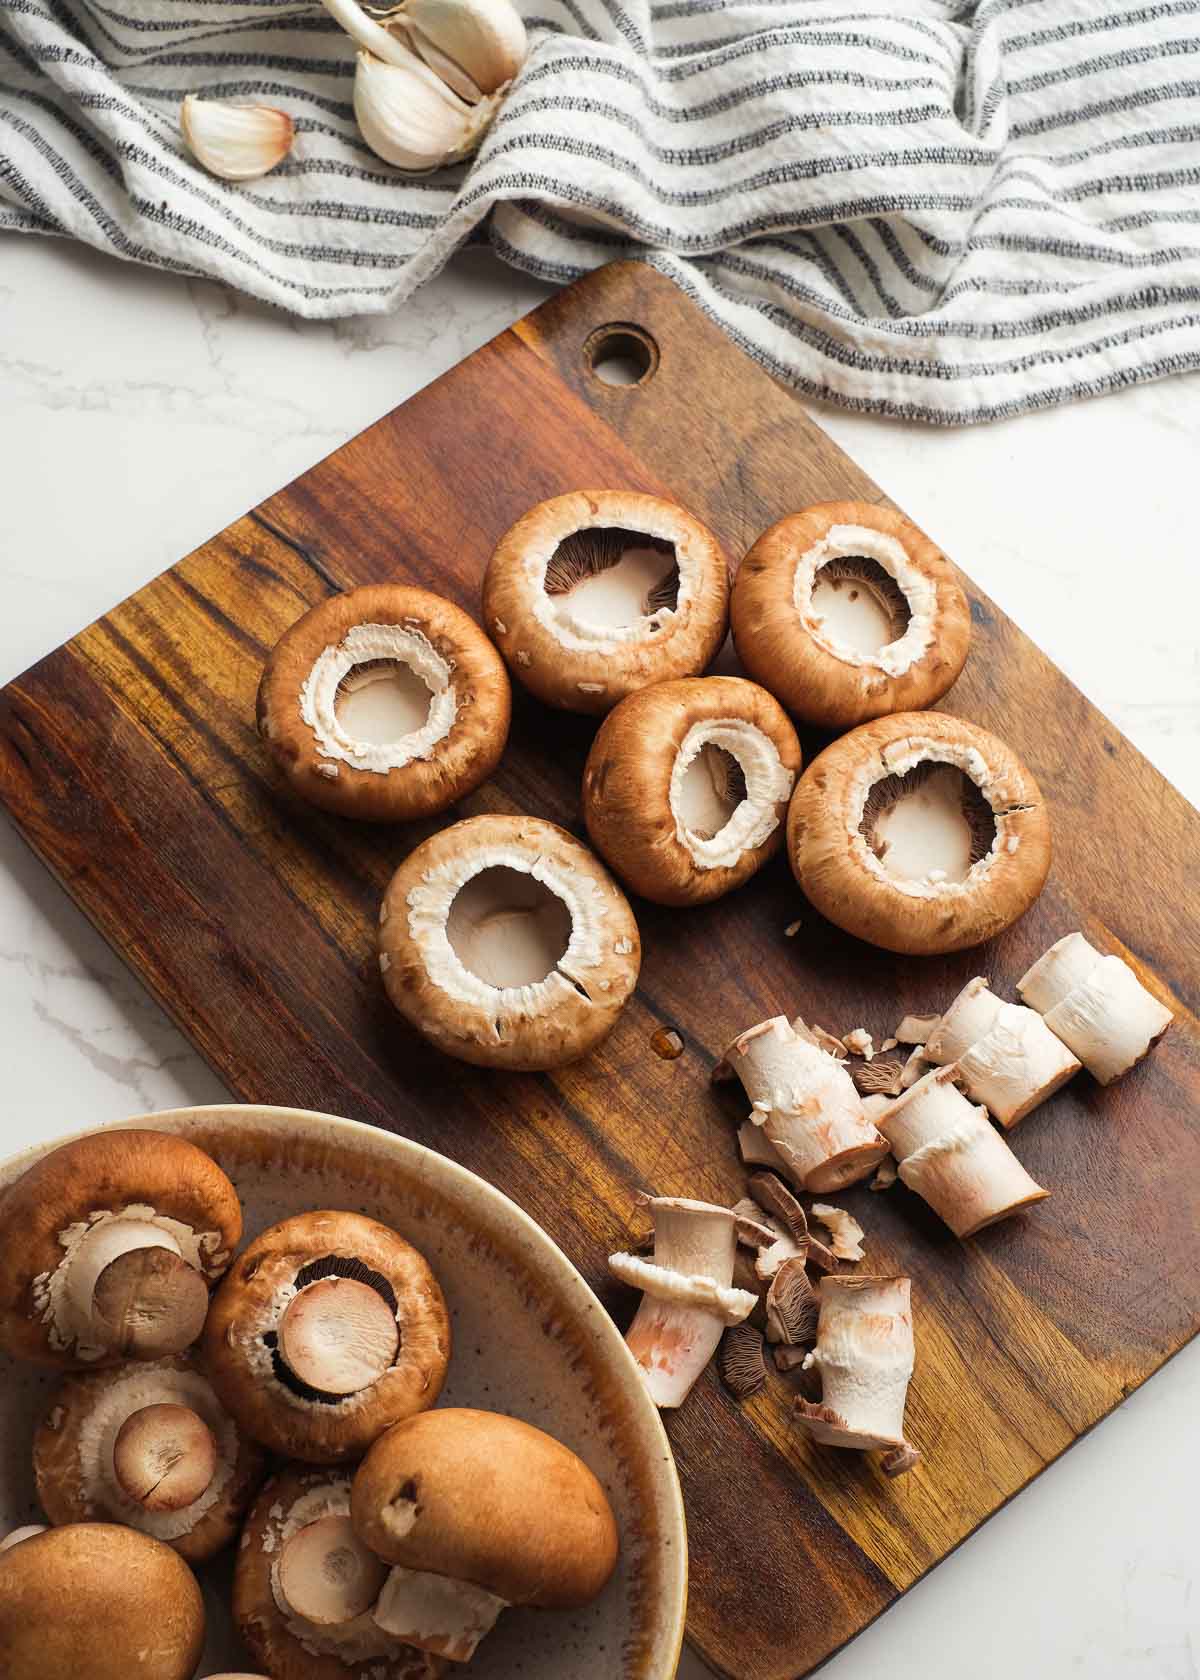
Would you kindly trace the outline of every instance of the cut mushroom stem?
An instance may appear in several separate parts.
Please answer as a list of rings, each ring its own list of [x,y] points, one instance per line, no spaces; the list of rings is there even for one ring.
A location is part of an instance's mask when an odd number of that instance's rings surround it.
[[[22,1526],[12,1530],[0,1540],[0,1554],[6,1551],[26,1540],[48,1531],[46,1525],[33,1524]]]
[[[96,1279],[92,1300],[92,1323],[110,1350],[127,1358],[153,1361],[187,1349],[201,1335],[210,1299],[205,1279],[174,1250],[158,1244],[129,1249],[107,1264]]]
[[[374,1622],[386,1632],[412,1646],[461,1664],[472,1659],[481,1640],[491,1631],[507,1602],[473,1583],[436,1574],[396,1566],[390,1570],[372,1614]]]
[[[328,1515],[301,1528],[286,1541],[278,1559],[277,1580],[279,1593],[294,1616],[317,1627],[336,1627],[354,1621],[373,1607],[388,1577],[388,1567],[358,1538],[348,1515]]]
[[[973,1106],[954,1083],[957,1071],[953,1064],[932,1071],[895,1102],[879,1123],[897,1155],[900,1180],[922,1197],[959,1238],[974,1236],[980,1230],[1046,1198],[1050,1193],[1035,1182],[988,1120],[985,1108]]]
[[[801,1399],[796,1401],[797,1422],[816,1442],[859,1450],[907,1448],[903,1433],[905,1401],[914,1361],[910,1279],[906,1277],[837,1277],[821,1278],[817,1345],[804,1364],[821,1372],[822,1402],[817,1406]]]
[[[206,1422],[189,1407],[172,1403],[155,1403],[132,1413],[118,1430],[113,1449],[113,1467],[116,1480],[125,1494],[149,1513],[180,1512],[200,1498],[211,1483],[218,1467],[218,1445]]]
[[[783,1159],[789,1176],[810,1192],[834,1191],[865,1177],[887,1152],[887,1145],[863,1113],[862,1098],[842,1065],[779,1015],[741,1033],[725,1054],[752,1102],[751,1120],[762,1128],[769,1142]]]
[[[1079,1071],[1080,1063],[1034,1010],[1006,1002],[991,992],[984,977],[976,977],[961,991],[927,1041],[923,1055],[931,1063],[956,1066],[957,1077],[972,1100],[985,1105],[1006,1129],[1016,1125]]]
[[[755,1293],[731,1287],[737,1243],[737,1219],[732,1209],[682,1198],[651,1198],[647,1204],[655,1225],[655,1248],[651,1259],[620,1253],[610,1256],[609,1267],[620,1280],[643,1290],[643,1298],[626,1338],[657,1406],[679,1407],[716,1350],[724,1329],[747,1318],[758,1303]]]
[[[279,1351],[289,1370],[306,1385],[323,1394],[345,1396],[359,1392],[378,1380],[392,1365],[399,1349],[399,1332],[395,1311],[377,1290],[363,1282],[334,1275],[309,1284],[292,1299],[279,1325]]]
[[[1018,981],[1017,990],[1029,1006],[1040,1013],[1048,1029],[1065,1044],[1102,1085],[1110,1084],[1141,1060],[1174,1019],[1172,1012],[1143,986],[1127,963],[1117,956],[1099,953],[1080,932],[1074,932],[1057,941]]]

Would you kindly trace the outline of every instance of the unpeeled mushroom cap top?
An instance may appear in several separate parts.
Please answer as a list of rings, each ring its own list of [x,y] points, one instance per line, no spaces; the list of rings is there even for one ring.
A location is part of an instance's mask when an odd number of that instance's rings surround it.
[[[728,563],[711,531],[679,506],[656,497],[629,491],[576,491],[536,505],[506,533],[489,562],[483,586],[483,619],[515,678],[549,706],[601,716],[628,694],[654,683],[697,674],[714,658],[724,640],[728,621]]]
[[[0,1346],[15,1357],[61,1367],[104,1363],[125,1354],[152,1359],[187,1347],[199,1332],[207,1286],[223,1273],[242,1233],[241,1207],[234,1187],[213,1159],[184,1138],[151,1130],[115,1128],[78,1138],[45,1154],[0,1197]]]
[[[324,809],[369,821],[406,821],[437,814],[470,792],[489,776],[505,750],[511,711],[511,690],[502,660],[481,628],[455,604],[422,588],[386,583],[358,588],[319,603],[286,631],[267,660],[258,694],[258,727],[278,765],[301,798]],[[364,723],[353,697],[383,682],[393,689],[394,737],[383,722]]]
[[[592,743],[583,778],[583,810],[590,838],[617,874],[635,891],[658,903],[685,904],[708,902],[747,881],[783,844],[785,811],[801,762],[800,745],[785,712],[764,688],[731,676],[666,681],[626,697],[606,718]]]
[[[996,936],[1027,910],[1042,890],[1052,860],[1049,818],[1035,779],[1006,744],[968,721],[941,713],[900,713],[860,725],[828,746],[801,775],[789,811],[787,841],[792,870],[811,903],[837,927],[880,948],[908,954],[931,954],[964,949]],[[886,852],[913,858],[900,874],[890,872]],[[925,859],[953,860],[949,870]],[[880,823],[888,824],[888,838],[880,838]]]
[[[970,608],[949,561],[913,523],[895,510],[861,502],[818,503],[771,526],[749,550],[735,578],[731,606],[732,630],[738,654],[750,675],[769,689],[796,716],[812,726],[841,730],[885,714],[929,707],[951,687],[965,663],[970,639]],[[855,618],[854,601],[860,618],[871,602],[881,629],[864,642],[837,620],[837,612]]]
[[[439,1049],[466,1062],[518,1070],[555,1068],[583,1056],[607,1035],[634,989],[641,962],[637,923],[624,894],[597,858],[563,829],[533,817],[480,816],[451,826],[414,849],[393,876],[381,906],[380,965],[388,996],[400,1013]]]
[[[5,1680],[112,1680],[192,1680],[201,1655],[205,1617],[200,1590],[189,1568],[169,1547],[131,1529],[116,1525],[84,1523],[49,1529],[0,1554],[0,1652]]]

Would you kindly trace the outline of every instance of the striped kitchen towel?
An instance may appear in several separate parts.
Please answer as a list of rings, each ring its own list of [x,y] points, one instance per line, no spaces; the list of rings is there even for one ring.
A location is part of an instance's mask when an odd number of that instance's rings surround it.
[[[399,175],[363,146],[351,115],[352,43],[318,6],[290,0],[0,0],[0,227],[70,235],[128,259],[215,278],[307,317],[394,309],[471,237],[483,235],[506,260],[561,282],[620,256],[640,256],[673,277],[756,358],[802,390],[858,409],[951,424],[1003,416],[1200,366],[1200,0],[684,0],[523,0],[533,50],[482,150],[470,164],[416,179]],[[298,142],[284,166],[252,185],[230,187],[204,173],[183,150],[176,118],[186,92],[281,105],[297,118]]]

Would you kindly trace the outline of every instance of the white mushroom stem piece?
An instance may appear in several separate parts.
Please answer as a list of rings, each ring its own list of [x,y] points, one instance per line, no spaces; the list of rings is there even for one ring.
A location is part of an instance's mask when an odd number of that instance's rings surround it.
[[[899,1159],[898,1177],[932,1207],[958,1237],[965,1238],[1049,1196],[1032,1178],[988,1120],[985,1108],[972,1105],[954,1083],[957,1069],[952,1065],[934,1070],[893,1103],[879,1123]]]
[[[4,1552],[26,1540],[34,1537],[39,1534],[47,1532],[46,1525],[33,1524],[17,1528],[11,1531],[0,1540],[0,1553]]]
[[[725,1054],[752,1101],[751,1120],[762,1128],[770,1143],[783,1159],[789,1176],[805,1189],[818,1192],[837,1190],[867,1175],[887,1151],[887,1145],[864,1115],[861,1097],[843,1066],[784,1018],[779,1015],[741,1033]]]
[[[1027,1004],[1041,1014],[1047,1027],[1063,1041],[1101,1085],[1110,1084],[1141,1060],[1174,1019],[1172,1012],[1148,991],[1121,957],[1100,953],[1077,931],[1057,941],[1019,980],[1016,987]]]
[[[958,1078],[971,1098],[984,1105],[1006,1129],[1016,1125],[1078,1072],[1081,1064],[1032,1009],[1003,1001],[990,991],[986,978],[976,977],[960,992],[924,1045],[924,1058],[938,1065],[956,1064]]]
[[[370,1610],[387,1580],[388,1567],[358,1539],[348,1514],[330,1514],[300,1528],[286,1541],[279,1555],[275,1580],[278,1594],[295,1617],[319,1627],[334,1627],[350,1623]]]
[[[724,1328],[746,1319],[758,1303],[756,1293],[731,1287],[737,1243],[737,1221],[732,1209],[686,1199],[651,1198],[647,1205],[655,1224],[655,1242],[651,1259],[618,1252],[609,1259],[610,1270],[623,1282],[643,1290],[643,1298],[626,1338],[657,1406],[678,1407],[716,1351]]]
[[[152,1209],[131,1208],[114,1217],[107,1217],[63,1234],[66,1257],[52,1278],[34,1280],[35,1299],[45,1298],[45,1311],[52,1314],[61,1340],[76,1340],[80,1359],[94,1359],[106,1352],[152,1360],[192,1344],[202,1329],[209,1299],[205,1276],[183,1255],[183,1246],[171,1222],[155,1220]]]
[[[504,1600],[471,1582],[393,1565],[371,1614],[376,1624],[393,1637],[457,1663],[469,1662],[482,1639],[492,1630],[501,1612],[508,1607]]]
[[[822,1382],[822,1404],[814,1405],[801,1399],[796,1402],[797,1422],[814,1440],[829,1445],[858,1449],[891,1448],[911,1452],[903,1434],[905,1400],[914,1362],[910,1278],[827,1276],[821,1279],[817,1345],[803,1365],[820,1371]]]
[[[113,1468],[116,1481],[125,1495],[150,1513],[179,1512],[193,1505],[209,1487],[219,1467],[219,1449],[213,1433],[199,1413],[184,1405],[166,1402],[148,1405],[130,1414],[117,1432],[113,1449]]]

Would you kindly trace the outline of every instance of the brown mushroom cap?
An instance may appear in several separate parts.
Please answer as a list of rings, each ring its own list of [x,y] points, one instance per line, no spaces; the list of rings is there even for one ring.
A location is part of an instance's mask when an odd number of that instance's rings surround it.
[[[345,1514],[349,1506],[349,1480],[344,1474],[288,1467],[265,1485],[248,1516],[236,1560],[233,1591],[233,1612],[238,1629],[252,1656],[274,1680],[353,1680],[353,1676],[370,1675],[372,1680],[438,1680],[448,1666],[441,1659],[390,1638],[371,1621],[369,1612],[354,1623],[323,1627],[306,1623],[286,1610],[275,1587],[279,1561],[290,1536],[328,1513]]]
[[[652,683],[700,673],[717,654],[727,630],[729,589],[727,562],[713,533],[680,506],[650,495],[627,491],[576,491],[536,505],[506,533],[490,560],[483,584],[483,619],[515,678],[547,705],[600,716],[627,695]],[[571,592],[625,565],[634,567],[624,609],[606,613]]]
[[[785,809],[801,763],[800,744],[785,712],[764,688],[736,677],[716,676],[663,682],[628,696],[608,715],[595,738],[584,770],[582,804],[590,839],[611,867],[635,891],[655,902],[678,905],[708,902],[741,885],[783,845]],[[688,806],[688,785],[691,778],[720,779],[728,774],[732,785],[714,789],[694,812]]]
[[[640,966],[640,940],[634,915],[623,893],[594,854],[559,827],[534,817],[481,816],[453,825],[414,849],[393,876],[381,906],[380,965],[389,999],[411,1025],[445,1053],[478,1065],[530,1071],[554,1068],[585,1055],[608,1034],[635,986]]]
[[[929,707],[954,684],[966,659],[970,636],[970,608],[950,562],[910,520],[891,508],[850,501],[819,503],[774,524],[750,549],[736,575],[730,618],[737,652],[747,671],[798,717],[812,726],[841,730],[884,714]],[[831,591],[873,602],[883,642],[863,649],[846,642],[813,599],[814,578]]]
[[[232,1541],[264,1472],[261,1450],[238,1431],[231,1417],[224,1411],[194,1354],[183,1354],[150,1364],[131,1364],[67,1377],[56,1389],[34,1438],[33,1463],[40,1502],[54,1525],[108,1520],[137,1528],[170,1546],[192,1565],[207,1560]],[[128,1488],[123,1486],[116,1462],[118,1439],[127,1428],[141,1430],[147,1453],[171,1444],[171,1433],[148,1427],[160,1407],[189,1412],[209,1434],[216,1448],[216,1464],[191,1502],[172,1506],[131,1496],[133,1457],[127,1467]],[[197,1466],[195,1456],[166,1479],[183,1492],[181,1478]],[[175,1430],[174,1445],[186,1444]],[[174,1498],[163,1485],[163,1498]]]
[[[292,1217],[262,1233],[241,1255],[213,1299],[203,1343],[206,1365],[222,1402],[248,1435],[281,1456],[327,1465],[360,1456],[387,1426],[435,1404],[442,1386],[450,1353],[450,1325],[441,1289],[426,1261],[415,1248],[388,1227],[352,1212],[320,1211]],[[283,1320],[312,1287],[328,1295],[328,1280],[335,1275],[375,1290],[386,1300],[399,1329],[398,1350],[383,1369],[371,1356],[358,1367],[365,1379],[361,1388],[341,1393],[315,1387],[318,1366],[309,1360],[304,1382],[285,1364]],[[325,1350],[335,1376],[346,1370],[345,1351],[325,1340]],[[363,1320],[346,1319],[346,1333],[354,1337]],[[368,1322],[372,1357],[376,1348],[373,1319]],[[336,1328],[327,1320],[322,1338]]]
[[[204,1635],[204,1611],[200,1590],[189,1568],[173,1550],[148,1536],[118,1525],[84,1523],[51,1529],[0,1554],[0,1672],[6,1680],[148,1680],[191,1680],[200,1658]]]
[[[268,658],[258,692],[258,728],[298,796],[323,809],[372,822],[406,821],[440,812],[477,787],[494,769],[507,743],[512,693],[502,660],[474,620],[452,602],[418,587],[387,584],[362,587],[320,602],[287,630]],[[412,758],[373,737],[365,742],[340,713],[347,692],[381,679],[394,679],[402,671],[413,718],[408,732],[425,734]]]
[[[836,926],[878,947],[908,954],[942,953],[968,948],[998,935],[1028,909],[1042,890],[1051,862],[1050,822],[1042,795],[1031,773],[1003,741],[963,719],[940,712],[898,713],[860,726],[826,747],[801,776],[788,814],[787,845],[793,872],[812,904]],[[926,774],[925,765],[962,787],[964,863],[969,840],[971,861],[961,879],[903,879],[889,873],[866,833],[875,805],[887,795],[900,810],[900,799],[943,797],[939,791],[912,780]]]
[[[53,1323],[44,1322],[45,1298],[41,1292],[69,1253],[62,1237],[79,1237],[96,1217],[144,1205],[161,1218],[176,1222],[197,1240],[195,1258],[203,1278],[210,1283],[223,1273],[242,1233],[241,1207],[234,1186],[210,1156],[181,1137],[145,1129],[110,1129],[76,1139],[46,1154],[0,1196],[0,1347],[14,1357],[66,1369],[119,1357],[117,1346],[84,1361],[78,1357],[75,1337],[62,1345]],[[151,1278],[156,1303],[161,1306],[158,1278]],[[174,1350],[187,1345],[187,1333]]]
[[[511,1604],[567,1608],[585,1605],[601,1591],[615,1568],[619,1542],[616,1521],[601,1485],[583,1462],[557,1440],[518,1419],[470,1409],[438,1409],[390,1429],[368,1453],[353,1480],[351,1510],[356,1529],[372,1550],[392,1564],[471,1582]]]

